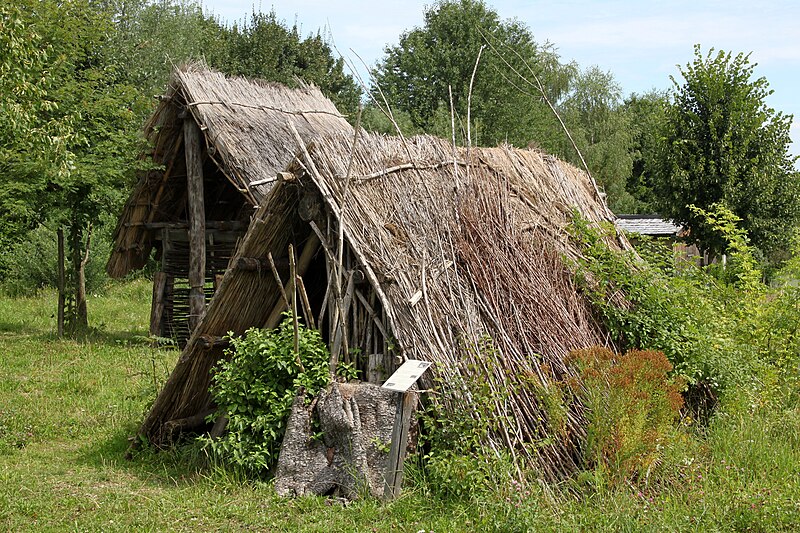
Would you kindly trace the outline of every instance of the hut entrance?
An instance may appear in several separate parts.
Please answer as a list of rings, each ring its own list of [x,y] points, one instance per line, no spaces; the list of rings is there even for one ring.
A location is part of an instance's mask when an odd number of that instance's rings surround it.
[[[144,224],[156,248],[156,257],[161,263],[161,270],[155,274],[150,325],[150,334],[155,337],[172,339],[182,348],[186,345],[193,326],[202,316],[206,306],[215,292],[241,237],[245,234],[253,206],[246,197],[221,170],[209,152],[214,152],[201,141],[199,129],[191,117],[184,121],[184,142],[174,155],[170,181],[164,183],[163,204],[157,211],[161,221]]]

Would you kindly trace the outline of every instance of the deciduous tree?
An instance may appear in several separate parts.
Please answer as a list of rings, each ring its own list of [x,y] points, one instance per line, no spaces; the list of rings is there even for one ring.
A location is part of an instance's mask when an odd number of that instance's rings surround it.
[[[750,54],[708,51],[704,56],[697,45],[693,61],[680,70],[683,82],[673,79],[672,102],[667,108],[663,135],[666,145],[661,154],[658,173],[654,178],[655,203],[662,213],[691,228],[691,238],[712,251],[723,252],[726,246],[688,206],[693,205],[707,210],[715,203],[724,204],[739,217],[753,244],[769,255],[785,249],[800,215],[800,176],[794,166],[796,158],[789,155],[791,117],[769,107],[765,101],[771,91],[765,77],[753,78],[755,64],[750,63]]]
[[[549,44],[537,45],[526,25],[516,20],[501,21],[497,13],[480,0],[440,0],[426,10],[423,26],[403,33],[397,45],[386,48],[384,57],[376,68],[374,93],[377,101],[382,102],[378,87],[385,94],[391,106],[407,113],[415,127],[447,138],[451,137],[451,98],[458,125],[456,134],[459,141],[465,143],[468,106],[471,117],[471,136],[473,144],[492,145],[506,141],[521,147],[533,143],[552,152],[564,132],[559,132],[555,118],[544,102],[540,91],[520,79],[520,73],[533,83],[533,72],[538,76],[548,97],[555,103],[567,91],[575,66],[561,64],[554,48]],[[480,53],[480,59],[473,82],[473,72]],[[474,86],[470,103],[470,83]]]

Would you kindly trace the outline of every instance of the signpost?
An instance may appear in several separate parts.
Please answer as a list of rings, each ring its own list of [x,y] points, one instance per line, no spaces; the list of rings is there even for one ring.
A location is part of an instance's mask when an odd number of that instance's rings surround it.
[[[400,494],[403,476],[403,466],[407,445],[411,414],[414,409],[416,401],[416,393],[407,391],[431,365],[430,362],[418,360],[406,360],[389,378],[384,384],[382,388],[396,392],[401,395],[397,402],[397,407],[391,441],[391,446],[386,470],[384,494],[384,499],[393,499]]]

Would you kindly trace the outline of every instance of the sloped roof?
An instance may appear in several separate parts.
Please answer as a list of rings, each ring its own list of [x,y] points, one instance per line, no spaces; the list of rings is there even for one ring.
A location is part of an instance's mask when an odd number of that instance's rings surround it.
[[[162,221],[174,212],[185,194],[185,178],[172,170],[183,165],[182,137],[183,117],[187,112],[194,118],[203,133],[208,155],[249,204],[257,206],[271,188],[279,171],[283,170],[293,157],[296,146],[289,124],[305,139],[317,134],[327,134],[339,131],[352,132],[352,127],[318,88],[308,85],[290,88],[280,84],[227,76],[195,63],[175,70],[165,95],[145,127],[145,134],[153,147],[152,154],[145,154],[156,165],[163,165],[164,170],[143,172],[122,212],[114,237],[115,244],[106,269],[112,277],[120,277],[144,265],[152,248],[151,237],[143,224]]]
[[[296,158],[287,166],[292,181],[280,181],[261,205],[237,254],[243,257],[277,256],[298,232],[297,190],[317,191],[334,219],[342,224],[344,238],[353,250],[386,311],[388,325],[402,355],[435,362],[438,373],[455,385],[459,375],[470,380],[470,364],[485,365],[492,390],[516,390],[499,412],[511,422],[499,444],[516,446],[545,438],[547,419],[531,381],[547,388],[570,373],[563,359],[570,350],[607,342],[586,301],[578,293],[563,257],[574,257],[578,252],[565,230],[577,208],[590,222],[610,221],[610,214],[588,176],[570,165],[537,151],[516,149],[511,147],[455,149],[446,141],[427,136],[408,139],[362,134],[354,147],[352,136],[335,134],[315,137],[309,143],[296,136]],[[209,370],[216,360],[196,341],[205,336],[215,337],[263,325],[281,295],[275,279],[257,273],[229,270],[171,377],[169,391],[159,396],[143,426],[143,433],[157,441],[163,423],[193,415],[208,402]],[[574,458],[562,441],[533,447],[518,446],[549,467],[551,475],[570,470]],[[473,412],[475,408],[466,397],[454,409]],[[577,418],[568,422],[574,438],[582,432]]]
[[[675,224],[672,220],[663,219],[658,215],[635,215],[623,214],[617,216],[615,223],[616,227],[627,232],[643,235],[673,237],[680,236],[684,229],[679,225]]]

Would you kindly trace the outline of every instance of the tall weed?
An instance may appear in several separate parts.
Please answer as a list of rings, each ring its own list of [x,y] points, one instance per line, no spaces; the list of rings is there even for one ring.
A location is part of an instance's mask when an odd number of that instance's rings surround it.
[[[581,399],[587,410],[587,432],[583,453],[585,465],[613,486],[617,486],[623,483],[649,479],[651,474],[659,468],[664,460],[663,451],[669,441],[675,438],[675,425],[683,405],[681,380],[669,377],[672,366],[662,352],[633,350],[621,355],[602,347],[572,351],[568,361],[579,368],[579,379],[566,384]]]

